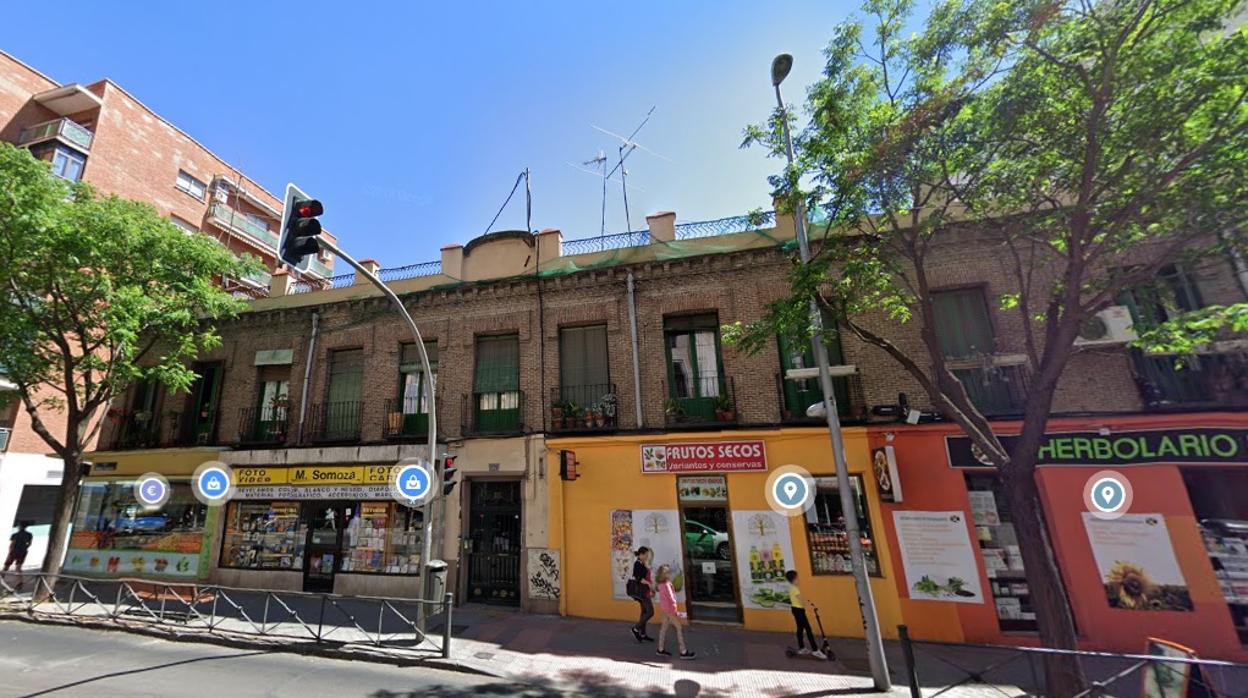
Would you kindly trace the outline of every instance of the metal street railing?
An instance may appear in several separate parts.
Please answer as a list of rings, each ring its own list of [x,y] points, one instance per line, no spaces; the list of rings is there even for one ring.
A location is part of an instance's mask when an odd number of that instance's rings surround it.
[[[124,626],[136,625],[175,630],[181,635],[193,634],[263,638],[314,645],[367,646],[450,657],[453,595],[448,592],[440,601],[303,592],[243,589],[209,584],[124,579],[104,580],[65,575],[27,574],[20,578],[31,594],[23,594],[0,578],[0,612],[20,613],[35,619],[87,621]],[[441,637],[426,634],[416,620],[422,607],[429,619],[441,616]]]
[[[928,698],[948,694],[961,687],[984,686],[1008,696],[1018,696],[1017,688],[1024,690],[1023,695],[1041,698],[1098,698],[1110,696],[1143,695],[1141,684],[1148,679],[1162,686],[1190,686],[1202,689],[1189,695],[1213,695],[1225,698],[1245,698],[1243,687],[1248,685],[1248,665],[1224,661],[1146,654],[1122,654],[1105,652],[965,643],[913,640],[904,624],[898,627],[903,659],[904,676],[911,698]],[[1044,681],[1045,660],[1058,658],[1078,660],[1088,680],[1088,688],[1072,696],[1058,696],[1048,691]],[[954,682],[940,685],[923,685],[917,665],[922,662],[929,666],[941,664],[945,676],[950,668],[961,677]]]

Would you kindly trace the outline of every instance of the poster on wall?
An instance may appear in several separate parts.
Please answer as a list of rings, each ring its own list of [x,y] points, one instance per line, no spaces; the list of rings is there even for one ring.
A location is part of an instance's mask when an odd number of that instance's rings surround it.
[[[1083,512],[1083,519],[1096,564],[1110,607],[1129,610],[1193,611],[1193,602],[1175,555],[1164,517],[1160,514],[1125,514],[1113,520],[1099,519],[1089,512]]]
[[[963,511],[894,511],[893,515],[905,577],[908,585],[909,599],[945,601],[964,603],[984,603],[973,549]]]
[[[188,554],[160,551],[70,548],[67,552],[63,569],[67,572],[77,572],[103,576],[141,576],[151,574],[172,577],[195,577],[198,571],[199,553]]]
[[[634,551],[643,546],[652,549],[651,568],[655,571],[663,564],[670,565],[672,572],[672,582],[678,604],[685,601],[684,585],[683,552],[680,536],[679,515],[676,510],[612,510],[611,515],[611,564],[613,597],[619,599],[627,599],[626,586],[635,560]]]
[[[789,518],[769,510],[737,510],[732,512],[733,532],[742,604],[743,608],[779,610],[789,611],[788,583],[783,575],[794,566],[789,523]]]
[[[899,503],[903,501],[895,450],[890,444],[885,446],[873,449],[872,453],[873,473],[875,477],[881,501],[887,503]]]

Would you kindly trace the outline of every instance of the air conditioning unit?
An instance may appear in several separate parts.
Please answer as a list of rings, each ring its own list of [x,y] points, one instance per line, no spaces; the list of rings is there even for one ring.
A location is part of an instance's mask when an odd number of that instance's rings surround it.
[[[1116,305],[1107,307],[1086,320],[1080,329],[1079,335],[1074,342],[1076,346],[1094,346],[1126,343],[1137,339],[1137,334],[1133,328],[1133,321],[1130,311],[1126,306]]]

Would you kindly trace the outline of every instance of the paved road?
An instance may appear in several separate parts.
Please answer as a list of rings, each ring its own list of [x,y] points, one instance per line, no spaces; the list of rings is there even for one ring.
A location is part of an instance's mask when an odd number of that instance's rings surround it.
[[[409,668],[164,640],[126,633],[0,620],[0,697],[69,696],[207,696],[237,698],[248,696],[305,697],[319,696],[380,698],[453,697],[474,695],[548,697],[566,695],[557,691],[480,676],[422,668]]]

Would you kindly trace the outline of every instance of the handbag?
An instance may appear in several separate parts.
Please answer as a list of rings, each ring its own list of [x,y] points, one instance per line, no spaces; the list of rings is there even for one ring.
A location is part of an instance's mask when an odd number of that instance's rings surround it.
[[[626,584],[626,594],[631,598],[638,599],[640,595],[640,585],[637,579],[633,578],[629,578]]]

